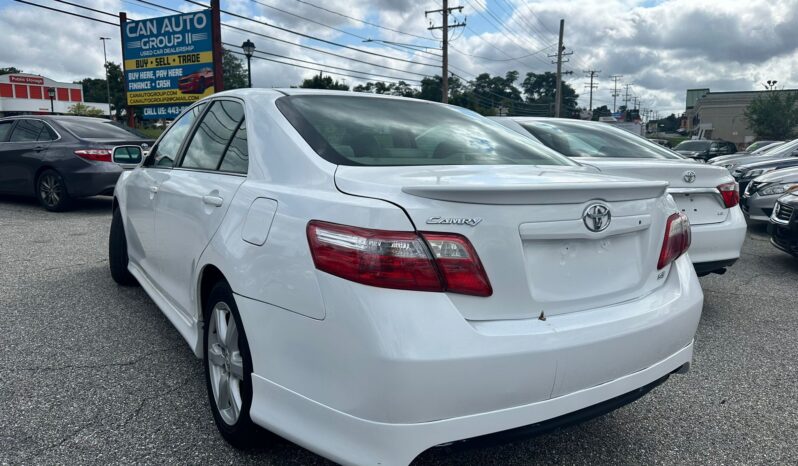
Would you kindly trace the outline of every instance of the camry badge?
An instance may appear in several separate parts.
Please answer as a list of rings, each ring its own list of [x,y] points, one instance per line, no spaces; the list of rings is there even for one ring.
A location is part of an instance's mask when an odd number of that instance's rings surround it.
[[[610,225],[611,219],[611,215],[609,207],[605,204],[601,203],[596,203],[588,206],[583,213],[583,221],[588,230],[595,232],[600,232],[606,229]]]
[[[695,181],[696,177],[696,173],[692,170],[688,170],[683,173],[683,180],[687,183],[692,183]]]
[[[473,227],[480,223],[483,220],[480,218],[455,218],[435,217],[431,217],[426,220],[426,224],[438,224],[465,225]]]

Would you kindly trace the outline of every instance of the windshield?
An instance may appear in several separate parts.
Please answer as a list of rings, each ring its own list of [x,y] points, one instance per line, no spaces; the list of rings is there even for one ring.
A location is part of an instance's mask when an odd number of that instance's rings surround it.
[[[751,152],[752,155],[756,155],[763,154],[772,150],[786,143],[782,141],[780,141],[763,146]]]
[[[589,124],[568,122],[567,120],[548,120],[544,121],[522,122],[519,124],[547,146],[569,157],[598,157],[631,158],[682,159],[678,155],[659,145],[621,129],[616,128],[606,123]]]
[[[710,141],[683,141],[676,146],[674,150],[698,151],[702,151],[706,150],[711,143]]]
[[[798,139],[788,142],[766,152],[766,154],[769,158],[773,158],[786,157],[792,156],[794,151],[798,150]]]
[[[532,140],[474,113],[459,111],[454,107],[413,100],[374,98],[366,96],[298,95],[277,99],[278,108],[310,146],[324,159],[340,165],[381,166],[449,165],[487,165],[510,164],[535,165],[577,165],[563,156]]]
[[[58,119],[58,123],[79,138],[94,139],[116,139],[147,138],[143,135],[135,130],[111,121],[99,119],[84,119]]]

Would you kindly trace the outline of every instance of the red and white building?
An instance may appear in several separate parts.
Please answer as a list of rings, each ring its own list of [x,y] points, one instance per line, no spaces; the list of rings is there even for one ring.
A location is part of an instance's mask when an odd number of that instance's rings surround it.
[[[76,103],[81,103],[87,106],[101,110],[104,114],[108,114],[108,103],[84,102],[82,85],[78,83],[66,83],[58,82],[42,76],[30,74],[6,74],[0,76],[0,116],[6,116],[26,114],[67,114],[69,108]],[[55,94],[52,100],[52,112],[51,109],[51,100],[48,94],[48,88],[55,88]]]

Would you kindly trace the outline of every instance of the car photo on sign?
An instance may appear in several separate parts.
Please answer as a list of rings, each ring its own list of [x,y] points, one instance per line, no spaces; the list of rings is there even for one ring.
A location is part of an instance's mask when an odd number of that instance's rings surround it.
[[[210,87],[210,93],[213,93],[213,70],[210,68],[202,68],[200,70],[183,77],[178,80],[178,87],[181,93],[188,94],[204,94]]]

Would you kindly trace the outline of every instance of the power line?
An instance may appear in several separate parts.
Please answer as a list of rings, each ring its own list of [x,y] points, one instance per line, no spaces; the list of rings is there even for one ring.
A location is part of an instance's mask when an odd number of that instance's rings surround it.
[[[53,1],[71,6],[81,8],[90,11],[106,15],[117,18],[117,15],[107,12],[78,4],[63,0],[53,0]]]
[[[347,49],[362,53],[412,64],[422,66],[438,67],[438,65],[424,62],[419,62],[402,58],[386,55],[366,50],[361,49],[310,35],[279,26],[242,15],[224,10],[220,10],[221,13],[241,19],[276,29],[288,33],[309,39]],[[183,0],[186,2],[205,8],[209,8],[209,6],[194,0]]]
[[[49,10],[66,14],[73,16],[82,18],[114,26],[120,26],[116,23],[114,23],[97,18],[91,17],[68,11],[42,5],[23,0],[13,0],[17,2]]]
[[[499,59],[477,55],[468,53],[461,50],[450,44],[449,47],[459,53],[463,55],[490,61],[500,62],[515,61],[521,58],[525,58],[534,55],[542,53],[548,49],[552,47],[556,46],[556,42],[548,45],[543,48],[531,53],[517,57],[512,57],[504,59]]]
[[[310,50],[327,55],[333,56],[344,59],[377,67],[397,71],[403,72],[408,74],[426,77],[427,75],[420,73],[405,70],[362,60],[355,58],[349,57],[325,50],[305,45],[292,42],[265,34],[253,31],[228,24],[222,23],[222,27],[239,31],[251,34],[284,43],[290,45]]]
[[[520,43],[513,37],[514,33],[510,30],[510,36],[501,29],[509,30],[502,23],[500,20],[495,20],[481,11],[472,4],[470,0],[465,0],[474,10],[497,30],[503,36],[520,48],[525,50],[529,47]],[[485,11],[495,18],[495,16],[485,6]],[[545,63],[547,62],[539,57],[534,57]],[[531,66],[527,64],[524,66]],[[481,38],[481,35],[477,36]]]
[[[394,80],[420,82],[420,80],[412,80],[400,77],[386,75],[382,75],[377,73],[365,72],[348,68],[326,64],[322,64],[317,62],[296,58],[264,51],[256,50],[254,54],[261,54],[275,57],[299,62],[319,66],[323,66],[328,68],[332,68],[354,73],[368,75],[373,77],[386,78]],[[227,51],[234,51],[230,48],[239,48],[239,46],[228,42],[222,42],[222,44],[228,47]]]
[[[409,33],[371,22],[348,15],[323,7],[304,0],[295,0],[298,2],[342,17],[350,19],[354,21],[381,29],[408,36],[430,41],[438,41],[431,38]]]

